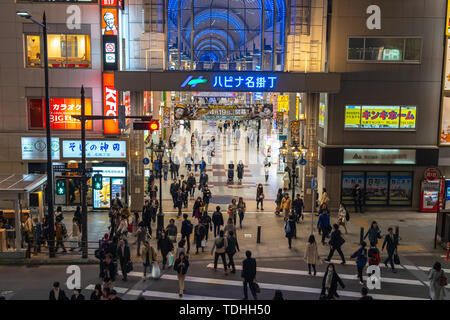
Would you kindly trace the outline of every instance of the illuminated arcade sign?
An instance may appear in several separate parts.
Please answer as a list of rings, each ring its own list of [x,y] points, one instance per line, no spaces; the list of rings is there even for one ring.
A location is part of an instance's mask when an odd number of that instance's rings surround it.
[[[416,106],[346,106],[345,115],[345,128],[358,129],[415,129],[416,123]]]
[[[73,119],[72,115],[81,115],[81,99],[77,98],[72,99],[56,98],[51,98],[50,101],[50,114],[51,128],[54,129],[77,130],[81,130],[81,121],[74,118]],[[92,109],[92,104],[90,98],[85,98],[85,115],[91,115]],[[88,130],[92,129],[92,121],[86,121],[86,129]]]
[[[222,75],[215,75],[213,78],[213,88],[243,89],[241,88],[252,89],[256,88],[259,89],[273,89],[278,78],[277,76],[244,76]]]

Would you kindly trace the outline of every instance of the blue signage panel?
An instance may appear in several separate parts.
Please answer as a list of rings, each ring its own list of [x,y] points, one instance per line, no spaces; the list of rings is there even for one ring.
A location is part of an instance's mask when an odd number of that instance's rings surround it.
[[[149,158],[144,158],[143,160],[143,164],[146,165],[148,165],[150,162]]]

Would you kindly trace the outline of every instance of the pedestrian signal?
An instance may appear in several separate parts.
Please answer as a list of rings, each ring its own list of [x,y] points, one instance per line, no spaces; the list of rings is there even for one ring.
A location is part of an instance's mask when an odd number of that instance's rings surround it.
[[[66,193],[66,180],[58,180],[56,184],[56,191],[57,195],[65,195]]]
[[[93,177],[92,185],[94,190],[99,190],[103,189],[103,185],[102,178],[103,178],[101,174],[95,174]]]

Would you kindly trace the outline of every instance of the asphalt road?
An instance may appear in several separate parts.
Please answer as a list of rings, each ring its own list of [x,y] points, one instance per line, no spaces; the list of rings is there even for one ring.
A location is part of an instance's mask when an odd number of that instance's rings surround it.
[[[318,300],[323,274],[327,265],[323,263],[317,267],[318,275],[314,277],[307,274],[307,266],[302,260],[295,258],[287,258],[258,260],[257,281],[262,289],[258,299],[272,299],[275,290],[280,289],[288,300]],[[72,291],[67,289],[65,281],[69,275],[66,272],[67,266],[47,266],[32,267],[19,266],[0,266],[0,294],[11,300],[43,300],[48,299],[48,293],[51,289],[53,281],[59,281],[67,294],[72,295]],[[238,270],[235,274],[225,275],[220,263],[217,271],[210,270],[212,259],[191,262],[186,281],[184,299],[243,299],[243,294],[239,269],[243,261],[236,261]],[[428,299],[428,289],[426,277],[431,261],[425,261],[416,256],[412,257],[404,256],[402,262],[403,266],[399,266],[398,273],[393,273],[382,265],[381,270],[381,290],[370,290],[370,295],[377,299],[392,300]],[[163,270],[160,279],[142,280],[142,265],[136,262],[127,282],[122,281],[119,275],[114,287],[123,299],[135,299],[140,295],[144,295],[148,299],[178,299],[178,282],[173,270]],[[356,276],[356,266],[349,260],[348,265],[342,266],[337,260],[336,268],[346,286],[344,290],[340,287],[341,300],[353,300],[358,299],[361,286]],[[81,285],[85,296],[89,298],[93,286],[100,282],[98,265],[81,265]],[[450,295],[447,288],[447,300]],[[450,270],[446,269],[448,275]]]

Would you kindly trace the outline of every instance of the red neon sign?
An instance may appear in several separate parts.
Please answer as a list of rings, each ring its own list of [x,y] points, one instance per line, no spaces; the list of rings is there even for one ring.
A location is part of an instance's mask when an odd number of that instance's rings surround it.
[[[103,112],[105,116],[118,116],[118,92],[114,88],[114,73],[103,73],[103,108],[104,112]],[[117,119],[111,120],[104,120],[104,134],[119,134],[120,132]]]

